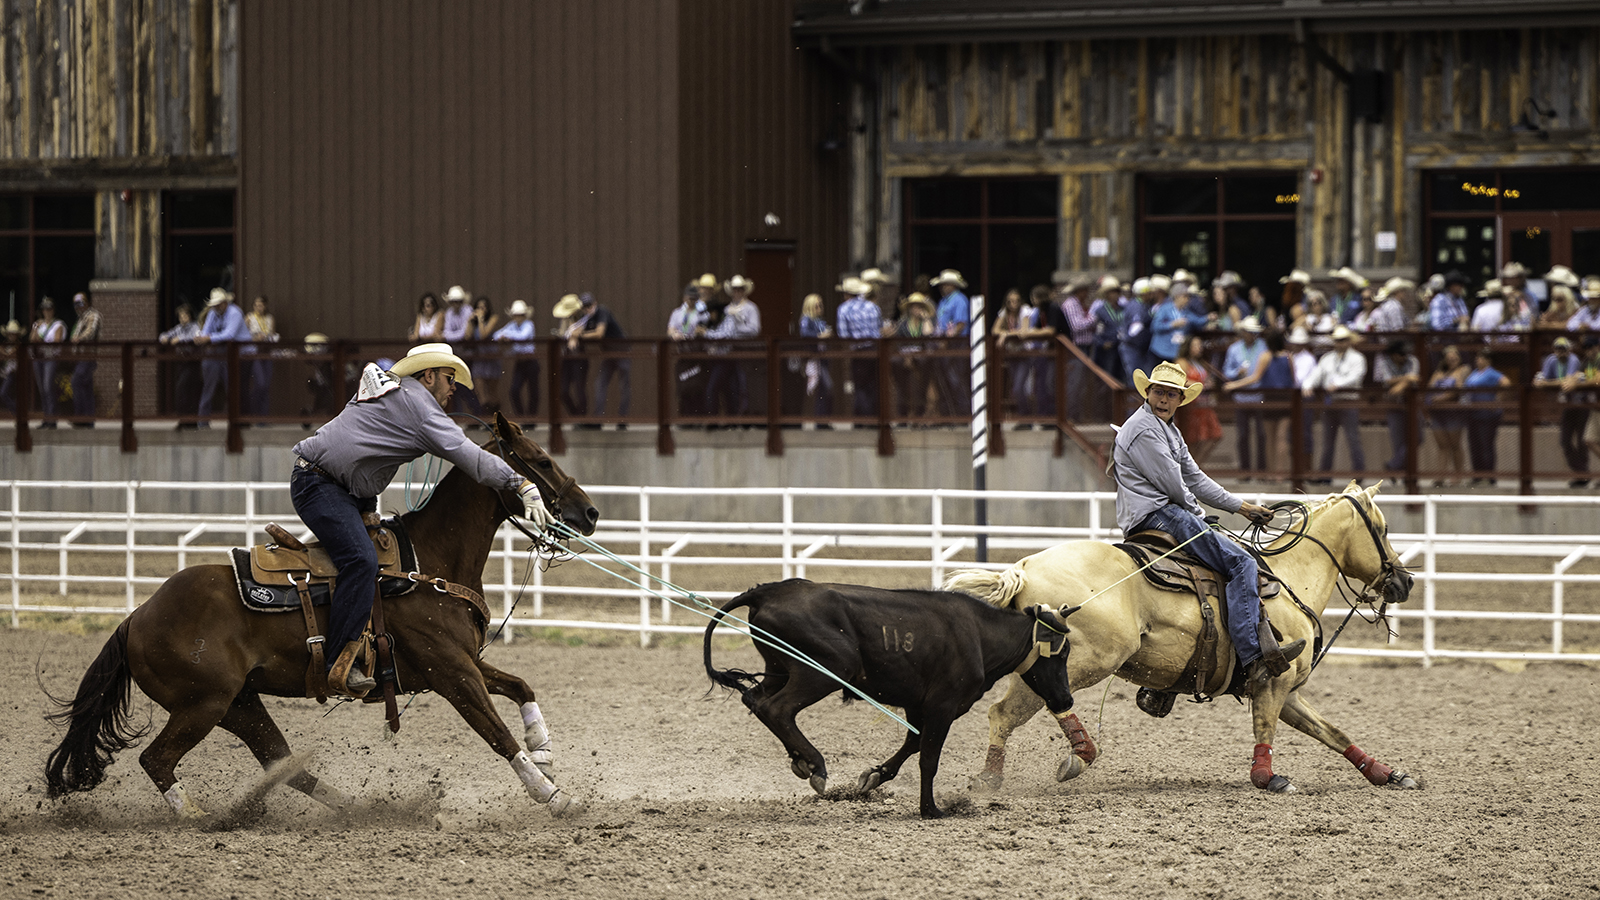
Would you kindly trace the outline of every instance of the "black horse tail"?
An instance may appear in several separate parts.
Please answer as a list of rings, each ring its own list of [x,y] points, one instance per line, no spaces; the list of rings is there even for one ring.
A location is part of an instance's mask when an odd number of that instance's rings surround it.
[[[46,717],[54,722],[68,724],[67,734],[59,746],[50,753],[46,764],[47,796],[54,799],[69,793],[91,790],[102,782],[115,754],[134,745],[149,729],[130,727],[128,710],[132,675],[127,656],[128,622],[124,621],[116,630],[85,674],[72,701],[56,701],[60,709]]]
[[[717,626],[730,611],[742,606],[752,606],[757,599],[754,588],[734,598],[721,608],[708,624],[704,638],[704,663],[707,674],[714,684],[737,691],[742,695],[759,682],[761,675],[748,673],[738,669],[718,670],[713,667],[711,659],[711,642],[713,633]]]

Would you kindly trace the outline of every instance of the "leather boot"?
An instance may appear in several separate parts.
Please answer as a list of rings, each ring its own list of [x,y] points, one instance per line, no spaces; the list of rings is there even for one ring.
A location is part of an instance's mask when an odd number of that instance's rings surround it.
[[[377,682],[358,665],[357,654],[364,650],[366,642],[363,637],[348,642],[343,649],[328,672],[328,685],[329,693],[360,699],[377,686]]]
[[[1273,657],[1264,656],[1249,666],[1244,690],[1247,696],[1254,697],[1275,677],[1283,674],[1288,671],[1290,662],[1296,658],[1304,649],[1306,644],[1303,638],[1280,647],[1274,646],[1275,656],[1281,663],[1281,668],[1276,667],[1272,661]]]
[[[1280,675],[1289,670],[1289,664],[1303,649],[1306,643],[1303,639],[1282,647],[1278,644],[1277,636],[1269,621],[1263,616],[1257,625],[1257,636],[1262,655],[1261,659],[1266,662],[1273,676]]]

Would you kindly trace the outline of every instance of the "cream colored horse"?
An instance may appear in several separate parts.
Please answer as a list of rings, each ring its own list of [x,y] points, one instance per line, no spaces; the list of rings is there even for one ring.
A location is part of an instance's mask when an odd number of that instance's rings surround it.
[[[1077,540],[1029,556],[1003,572],[969,570],[952,574],[944,588],[967,592],[994,605],[1021,609],[1038,604],[1083,606],[1073,615],[1069,677],[1073,693],[1083,692],[1113,674],[1139,685],[1163,690],[1173,686],[1190,659],[1202,622],[1197,602],[1190,596],[1153,589],[1136,571],[1130,556],[1106,542]],[[1268,560],[1272,570],[1319,617],[1342,573],[1392,603],[1405,601],[1412,584],[1388,542],[1386,521],[1372,498],[1378,487],[1363,490],[1354,481],[1343,493],[1331,495],[1311,509],[1304,540]],[[1256,744],[1251,773],[1252,784],[1278,793],[1295,790],[1288,778],[1272,772],[1271,751],[1278,719],[1345,755],[1373,784],[1417,788],[1415,780],[1376,761],[1313,709],[1300,691],[1312,672],[1313,653],[1305,652],[1251,701]],[[990,750],[980,783],[995,788],[1001,783],[1007,737],[1043,707],[1043,701],[1012,675],[1007,696],[990,708]],[[1301,637],[1313,646],[1314,625],[1285,591],[1267,602],[1269,616],[1288,642]],[[1058,782],[1081,775],[1098,753],[1083,734],[1056,772]],[[1218,659],[1231,669],[1235,657],[1225,629],[1219,628]],[[1287,546],[1287,535],[1272,546]]]

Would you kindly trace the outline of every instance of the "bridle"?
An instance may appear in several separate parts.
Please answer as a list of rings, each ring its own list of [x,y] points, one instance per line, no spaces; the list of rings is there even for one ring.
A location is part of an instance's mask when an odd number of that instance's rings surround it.
[[[504,460],[517,471],[534,482],[541,492],[541,498],[559,523],[561,514],[556,502],[576,485],[576,479],[564,473],[561,481],[553,483],[547,473],[542,471],[519,454],[509,439],[502,435],[497,426],[491,426],[490,431]],[[539,534],[531,531],[518,519],[522,511],[513,509],[504,496],[503,492],[497,492],[497,497],[511,524],[541,550],[554,550],[558,547],[556,535],[551,534]],[[544,499],[553,496],[556,500]]]

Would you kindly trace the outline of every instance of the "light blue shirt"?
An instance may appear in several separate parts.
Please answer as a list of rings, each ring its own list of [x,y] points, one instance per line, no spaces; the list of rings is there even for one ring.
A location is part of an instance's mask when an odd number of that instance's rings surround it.
[[[517,342],[512,345],[513,353],[529,355],[536,353],[537,345],[532,342],[536,334],[536,327],[531,319],[523,318],[520,322],[514,319],[499,329],[493,335],[494,340],[509,340]]]
[[[959,323],[962,327],[954,334],[965,335],[970,322],[970,300],[961,290],[955,290],[941,301],[937,308],[935,325],[938,336],[947,336],[950,324]]]

